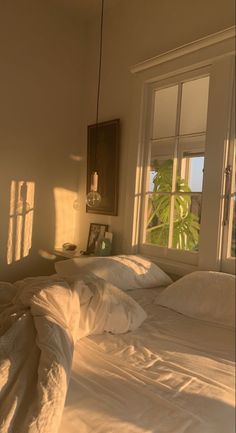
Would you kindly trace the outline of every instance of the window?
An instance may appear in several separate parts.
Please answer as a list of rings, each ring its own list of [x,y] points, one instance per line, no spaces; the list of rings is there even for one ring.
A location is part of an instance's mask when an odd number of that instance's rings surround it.
[[[233,157],[232,139],[229,140],[229,129],[234,71],[234,45],[235,29],[228,29],[224,31],[137,65],[131,71],[137,75],[134,85],[133,119],[130,136],[129,163],[126,218],[126,251],[136,252],[156,259],[166,271],[183,273],[199,269],[225,270],[223,263],[231,263],[235,255],[235,212],[236,194],[234,184],[232,179],[235,175],[235,149]],[[225,174],[229,168],[230,164],[230,177]],[[231,266],[227,271],[232,272]]]
[[[200,230],[201,210],[201,200],[202,190],[207,117],[209,85],[209,76],[208,76],[182,81],[180,78],[177,84],[159,89],[154,89],[153,94],[154,101],[153,106],[153,119],[151,138],[149,143],[150,151],[150,156],[146,197],[145,232],[145,243],[170,248],[198,252]]]

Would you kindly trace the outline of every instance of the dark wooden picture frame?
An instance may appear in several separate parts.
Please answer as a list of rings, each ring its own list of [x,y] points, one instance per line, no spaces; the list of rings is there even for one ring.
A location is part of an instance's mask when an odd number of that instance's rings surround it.
[[[101,238],[105,236],[105,232],[108,231],[108,225],[104,224],[92,223],[90,223],[89,235],[88,236],[87,248],[86,253],[91,254],[92,254],[95,252],[96,244]]]
[[[87,194],[90,190],[91,184],[91,175],[94,171],[98,171],[98,191],[101,196],[101,201],[96,208],[92,208],[86,206],[86,212],[91,213],[109,215],[118,215],[118,198],[119,176],[119,149],[120,127],[120,122],[118,118],[113,120],[91,125],[88,126],[87,160]]]

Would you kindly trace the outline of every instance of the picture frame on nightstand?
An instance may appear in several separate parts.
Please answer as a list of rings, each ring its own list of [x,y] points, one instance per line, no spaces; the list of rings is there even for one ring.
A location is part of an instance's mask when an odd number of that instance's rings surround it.
[[[94,254],[96,249],[96,246],[100,239],[104,238],[105,236],[105,232],[109,231],[108,230],[108,225],[105,224],[91,223],[90,226],[88,238],[86,254]]]

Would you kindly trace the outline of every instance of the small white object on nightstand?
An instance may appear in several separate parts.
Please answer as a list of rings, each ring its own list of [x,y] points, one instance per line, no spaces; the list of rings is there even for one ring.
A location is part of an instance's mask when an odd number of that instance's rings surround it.
[[[59,248],[54,250],[54,254],[57,256],[60,256],[66,258],[70,258],[81,257],[81,253],[77,250],[73,251],[66,250],[62,248]]]

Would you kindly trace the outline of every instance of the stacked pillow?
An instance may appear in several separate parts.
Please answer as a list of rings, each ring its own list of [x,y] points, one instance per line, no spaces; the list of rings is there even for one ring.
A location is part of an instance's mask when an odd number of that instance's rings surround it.
[[[79,277],[83,274],[91,273],[100,278],[102,278],[106,281],[111,283],[124,291],[140,288],[146,289],[151,288],[169,285],[172,281],[168,275],[155,264],[144,258],[136,255],[118,255],[120,256],[102,257],[93,257],[75,258],[58,262],[55,265],[57,273],[61,276],[66,277]]]
[[[160,305],[164,306],[191,317],[216,323],[234,328],[235,324],[235,286],[236,280],[234,275],[219,272],[207,271],[196,271],[185,276],[164,289],[155,302]]]

